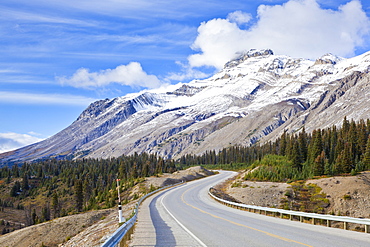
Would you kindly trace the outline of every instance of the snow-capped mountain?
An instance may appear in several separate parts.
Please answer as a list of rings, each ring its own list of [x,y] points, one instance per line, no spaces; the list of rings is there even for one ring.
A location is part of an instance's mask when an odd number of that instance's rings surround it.
[[[317,128],[322,128],[341,123],[344,117],[356,120],[370,117],[370,52],[350,59],[343,59],[330,54],[325,55],[314,61],[273,54],[272,50],[251,50],[241,54],[238,58],[227,63],[222,71],[207,79],[173,85],[165,89],[149,90],[113,99],[100,100],[90,105],[70,126],[46,140],[11,152],[0,154],[2,162],[18,160],[24,161],[47,157],[65,156],[105,158],[142,152],[157,153],[161,156],[175,158],[188,153],[199,154],[208,150],[217,150],[232,145],[250,145],[257,142],[276,138],[284,131],[295,132],[305,125],[307,132]]]

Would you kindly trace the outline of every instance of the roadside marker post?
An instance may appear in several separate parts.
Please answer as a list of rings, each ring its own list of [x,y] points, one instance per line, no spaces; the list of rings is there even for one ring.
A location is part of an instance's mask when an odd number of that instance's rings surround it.
[[[123,217],[122,212],[122,208],[120,194],[120,187],[119,183],[120,179],[116,179],[117,183],[118,195],[118,202],[119,200],[118,205],[119,223],[125,222],[127,220]]]

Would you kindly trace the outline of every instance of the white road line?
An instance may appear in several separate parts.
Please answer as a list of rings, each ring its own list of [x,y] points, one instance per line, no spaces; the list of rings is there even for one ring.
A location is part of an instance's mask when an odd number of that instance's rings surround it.
[[[166,196],[168,194],[165,194],[161,199],[161,203],[164,208],[167,212],[180,226],[181,227],[190,235],[191,235],[201,246],[206,247],[208,246],[205,244],[197,237],[188,229],[177,219],[175,217],[166,207],[163,202],[163,200]]]

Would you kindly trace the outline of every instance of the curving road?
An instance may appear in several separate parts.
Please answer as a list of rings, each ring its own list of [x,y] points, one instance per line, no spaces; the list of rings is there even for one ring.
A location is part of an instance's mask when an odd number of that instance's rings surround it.
[[[144,201],[139,212],[137,225],[130,246],[331,246],[370,246],[370,234],[350,231],[313,225],[256,214],[227,207],[215,201],[208,196],[208,188],[235,174],[231,172],[221,172],[220,174],[195,181],[186,184],[160,193]]]

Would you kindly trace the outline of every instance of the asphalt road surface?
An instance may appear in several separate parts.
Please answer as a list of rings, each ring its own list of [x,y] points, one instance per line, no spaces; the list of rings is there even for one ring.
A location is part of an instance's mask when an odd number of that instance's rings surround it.
[[[256,214],[231,208],[212,200],[207,193],[209,188],[233,175],[233,172],[221,172],[220,174],[195,181],[159,193],[144,201],[140,208],[137,225],[130,246],[258,246],[339,246],[353,247],[358,246],[370,246],[370,234],[314,225]]]

